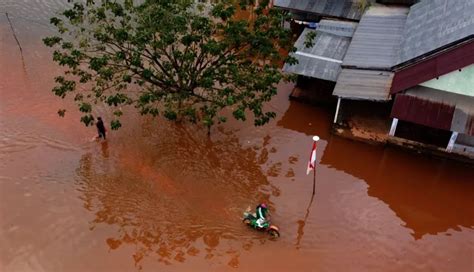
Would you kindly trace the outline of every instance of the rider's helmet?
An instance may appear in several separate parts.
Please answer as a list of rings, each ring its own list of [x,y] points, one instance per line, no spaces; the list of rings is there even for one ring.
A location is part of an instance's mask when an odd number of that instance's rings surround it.
[[[261,203],[260,205],[262,208],[267,209],[267,205],[265,203]]]

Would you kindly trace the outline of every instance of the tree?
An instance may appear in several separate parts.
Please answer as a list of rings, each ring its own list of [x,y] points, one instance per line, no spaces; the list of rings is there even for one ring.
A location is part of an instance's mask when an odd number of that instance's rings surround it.
[[[56,85],[52,91],[58,96],[73,95],[83,115],[81,121],[87,126],[94,123],[92,108],[96,103],[105,103],[114,108],[115,119],[111,123],[112,130],[120,127],[121,105],[134,105],[141,114],[161,115],[170,120],[184,120],[203,123],[209,129],[216,122],[225,122],[222,109],[230,108],[235,119],[244,121],[248,112],[253,113],[255,126],[263,125],[275,117],[275,113],[264,110],[263,105],[277,93],[276,84],[289,78],[279,70],[284,57],[281,52],[292,50],[292,38],[289,30],[283,29],[282,22],[287,18],[283,11],[269,7],[269,0],[260,0],[258,4],[251,0],[222,1],[208,9],[189,0],[145,0],[139,5],[130,0],[115,1],[109,0],[72,2],[72,7],[50,21],[59,30],[59,35],[43,38],[45,45],[55,48],[52,59],[65,68],[64,73],[55,78]],[[286,57],[286,62],[295,63],[295,58]],[[64,116],[65,110],[59,110],[59,115]],[[246,12],[252,16],[237,16]],[[86,87],[79,90],[78,84]]]

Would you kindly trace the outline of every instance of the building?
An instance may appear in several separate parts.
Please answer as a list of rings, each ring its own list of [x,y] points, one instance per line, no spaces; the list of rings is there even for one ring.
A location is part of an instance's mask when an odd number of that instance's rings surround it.
[[[295,17],[300,19],[311,18],[337,17],[339,21],[324,19],[320,21],[315,30],[306,29],[295,44],[295,56],[300,62],[294,66],[285,66],[284,70],[298,75],[297,85],[320,97],[331,91],[337,100],[334,122],[350,127],[345,120],[356,117],[360,108],[371,119],[383,119],[383,140],[403,145],[410,145],[438,151],[458,153],[463,156],[474,157],[474,16],[474,0],[384,0],[372,1],[360,16],[352,9],[360,0],[331,2],[314,0],[306,1],[277,0],[274,5],[290,10]],[[309,49],[304,47],[304,36],[312,31],[316,33],[315,45]],[[350,27],[347,21],[353,21]],[[318,90],[325,88],[323,93]]]
[[[338,75],[340,74],[342,61],[345,55],[357,25],[357,23],[345,21],[331,20],[321,20],[317,25],[316,30],[306,28],[299,37],[295,44],[297,51],[291,54],[298,60],[298,65],[292,65],[284,64],[283,71],[298,75],[296,86],[290,97],[296,98],[302,96],[310,100],[317,95],[319,102],[333,100],[332,93],[337,80]],[[307,35],[312,32],[316,34],[312,47],[307,47],[305,43]],[[306,94],[301,95],[298,93],[300,89],[306,90]]]
[[[333,93],[333,95],[338,97],[334,122],[338,121],[342,100],[355,101],[365,101],[386,102],[391,100],[390,94],[390,90],[394,74],[391,70],[393,65],[397,64],[400,48],[400,44],[409,9],[406,7],[391,7],[380,5],[373,5],[368,8],[362,17],[355,32],[342,63],[342,70],[338,77]],[[358,110],[356,107],[351,109],[351,114]],[[381,107],[387,107],[391,106],[387,104]],[[365,104],[361,108],[368,108]]]
[[[337,1],[317,0],[274,0],[274,6],[290,11],[295,20],[316,22],[320,21],[321,17],[343,19],[355,21],[359,21],[361,17],[367,1],[363,0],[341,0]]]
[[[391,115],[393,119],[390,135],[396,137],[440,147],[447,151],[469,156],[474,156],[474,16],[474,0],[461,0],[453,1],[435,0],[431,1],[425,0],[411,7],[403,35],[398,63],[392,68],[394,75],[390,93],[395,97]]]
[[[285,27],[291,28],[291,30],[299,36],[306,26],[307,27],[314,28],[315,24],[323,19],[341,20],[345,21],[358,22],[360,19],[364,11],[370,0],[340,0],[336,1],[320,0],[273,0],[274,6],[286,11],[290,14],[292,19],[288,22],[285,23]]]

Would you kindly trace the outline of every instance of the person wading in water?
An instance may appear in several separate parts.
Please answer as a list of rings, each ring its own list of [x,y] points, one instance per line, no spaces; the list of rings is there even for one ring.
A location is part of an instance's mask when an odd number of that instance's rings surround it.
[[[103,138],[105,141],[106,137],[106,130],[103,122],[101,117],[99,117],[98,116],[96,125],[98,132],[98,138]]]

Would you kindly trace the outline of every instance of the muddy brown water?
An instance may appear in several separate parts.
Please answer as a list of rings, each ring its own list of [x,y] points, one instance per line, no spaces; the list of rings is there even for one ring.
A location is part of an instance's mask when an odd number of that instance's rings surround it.
[[[280,84],[279,94],[269,106],[279,114],[268,126],[255,128],[249,123],[230,122],[214,128],[210,140],[204,129],[194,126],[172,124],[158,119],[144,118],[128,111],[121,130],[110,133],[107,142],[90,142],[96,130],[83,127],[72,102],[54,97],[50,91],[59,69],[52,63],[49,50],[42,46],[40,37],[52,32],[45,22],[54,9],[64,4],[60,1],[4,1],[0,6],[0,148],[0,271],[249,271],[253,270],[288,271],[473,271],[474,203],[474,169],[470,166],[387,148],[371,146],[343,139],[329,134],[332,112],[287,100],[291,85]],[[269,202],[273,222],[280,227],[282,236],[275,241],[242,225],[240,220],[243,210],[261,201]],[[312,178],[304,173],[313,134],[321,136],[318,159],[316,195],[311,203]],[[23,49],[23,59],[4,15],[3,10],[8,11]],[[106,107],[100,106],[93,112],[110,121],[111,115]],[[58,118],[56,110],[63,107],[69,109],[65,118]]]

